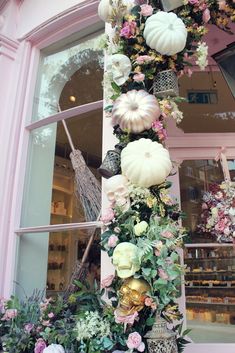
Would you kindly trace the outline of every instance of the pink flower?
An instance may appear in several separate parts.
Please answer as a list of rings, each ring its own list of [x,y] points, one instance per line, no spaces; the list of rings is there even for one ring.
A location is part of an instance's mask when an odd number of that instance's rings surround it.
[[[118,241],[118,237],[117,236],[113,234],[113,235],[110,236],[108,240],[108,244],[107,245],[111,248],[115,247]]]
[[[110,223],[113,219],[115,215],[113,210],[110,208],[109,207],[103,215],[102,214],[101,221],[105,224],[106,224]]]
[[[147,63],[153,60],[151,57],[152,56],[145,55],[143,55],[136,58],[136,63],[139,64]]]
[[[159,136],[160,141],[165,140],[167,137],[167,132],[163,125],[161,121],[157,121],[157,120],[153,122],[152,125],[153,130],[157,132],[158,138]]]
[[[34,353],[43,353],[43,351],[47,346],[45,342],[42,338],[39,338],[36,342],[35,344]]]
[[[102,280],[101,283],[101,288],[106,288],[110,286],[111,286],[112,282],[114,278],[114,275],[109,275],[109,276]]]
[[[138,319],[138,313],[137,311],[130,315],[124,316],[122,316],[118,315],[116,309],[114,313],[115,317],[115,322],[118,323],[122,323],[132,325],[134,324],[134,321]]]
[[[158,274],[161,279],[168,280],[169,278],[168,274],[162,269],[160,267],[158,270]]]
[[[145,348],[145,344],[142,342],[142,338],[138,332],[134,332],[130,334],[129,333],[128,339],[126,343],[128,348],[131,349],[136,349],[140,352],[143,352]]]
[[[125,21],[122,28],[120,32],[120,36],[122,37],[129,38],[133,38],[135,36],[136,30],[137,25],[135,21]]]
[[[162,236],[168,239],[172,238],[175,236],[169,231],[164,231],[161,233],[161,237]]]
[[[199,0],[188,0],[188,3],[194,6],[200,5],[199,4]]]
[[[49,318],[53,318],[55,316],[53,312],[50,312],[48,315]]]
[[[208,207],[206,203],[203,203],[202,206],[202,210],[204,210],[208,209]]]
[[[145,305],[148,306],[152,306],[153,302],[153,299],[149,297],[146,297],[145,300]]]
[[[203,19],[204,23],[208,23],[211,17],[210,15],[210,11],[207,7],[203,12]]]
[[[15,318],[16,317],[18,313],[17,309],[6,309],[6,310],[4,314],[4,315],[1,320],[4,321],[8,321]]]
[[[135,74],[133,77],[133,80],[136,82],[143,82],[145,78],[145,75],[141,73],[137,73],[139,74]]]
[[[151,16],[153,12],[153,7],[150,5],[144,4],[140,6],[141,8],[140,14],[143,16]]]
[[[24,328],[25,332],[29,333],[33,330],[34,326],[34,324],[30,323],[26,324],[25,323]]]

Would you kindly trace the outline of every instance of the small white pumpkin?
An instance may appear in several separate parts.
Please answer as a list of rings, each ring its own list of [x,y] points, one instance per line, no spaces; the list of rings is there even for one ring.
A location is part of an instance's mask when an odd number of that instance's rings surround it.
[[[127,129],[129,131],[135,133],[139,133],[147,129],[151,128],[153,121],[159,118],[161,113],[156,97],[150,94],[143,90],[132,90],[123,94],[115,101],[112,112],[112,121],[113,125],[119,124],[120,128],[123,130]]]
[[[115,1],[113,4],[112,0],[101,0],[98,7],[98,14],[101,19],[105,22],[110,23],[113,10],[114,8],[115,10]],[[135,6],[134,1],[135,0],[123,0],[122,3],[122,8],[119,8],[119,12],[120,18],[129,13],[130,13],[130,10]]]
[[[108,58],[107,63],[106,69],[108,73],[112,78],[115,83],[120,86],[124,84],[127,80],[131,71],[131,62],[129,58],[125,55],[121,54],[116,54],[112,55]]]
[[[143,35],[145,39],[148,46],[152,49],[154,49],[161,54],[170,56],[175,54],[181,51],[185,48],[187,37],[187,30],[183,22],[176,14],[171,12],[169,13],[162,11],[160,11],[153,15],[148,18],[145,24],[144,34]]]
[[[172,168],[172,164],[170,158],[168,150],[163,147],[160,143],[147,139],[141,138],[141,139],[131,142],[122,150],[121,157],[121,164],[122,174],[126,176],[130,181],[132,183],[138,185],[142,187],[149,187],[154,185],[158,185],[164,182],[166,178],[169,174]]]
[[[65,351],[62,345],[56,344],[52,344],[50,345],[43,350],[43,353],[65,353]]]

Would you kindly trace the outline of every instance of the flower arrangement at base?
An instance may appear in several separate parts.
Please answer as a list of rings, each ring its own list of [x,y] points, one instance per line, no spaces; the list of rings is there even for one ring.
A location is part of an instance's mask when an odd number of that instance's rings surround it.
[[[219,242],[235,242],[235,183],[230,181],[225,181],[220,184],[215,184],[210,186],[209,191],[204,193],[203,198],[201,218],[202,222],[199,226],[199,230],[202,232],[208,233]]]

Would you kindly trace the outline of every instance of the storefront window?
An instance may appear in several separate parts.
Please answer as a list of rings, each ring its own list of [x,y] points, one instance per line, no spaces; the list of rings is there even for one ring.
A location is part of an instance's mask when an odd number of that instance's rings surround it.
[[[81,178],[85,183],[86,175],[81,176],[72,163],[70,154],[73,148],[80,151],[87,166],[100,184],[100,177],[96,170],[101,163],[102,149],[102,101],[99,109],[93,107],[93,103],[102,100],[103,53],[96,48],[100,38],[99,34],[95,36],[84,38],[70,45],[64,45],[55,51],[53,46],[42,51],[42,58],[39,70],[34,109],[33,120],[40,120],[37,128],[28,128],[31,130],[22,209],[21,226],[22,232],[20,236],[18,255],[19,260],[18,267],[17,281],[27,294],[31,294],[34,288],[46,289],[49,296],[65,290],[69,284],[74,270],[81,259],[90,237],[97,230],[95,224],[96,218],[88,220],[85,216],[79,188]],[[100,254],[100,249],[94,240],[84,266],[83,271],[90,284],[94,284],[94,279],[99,280]],[[86,112],[70,113],[70,108],[91,103],[91,107]],[[60,114],[58,122],[50,123],[50,117],[56,113]],[[48,118],[48,124],[43,123],[43,118]],[[63,111],[66,111],[66,120],[63,120]],[[66,134],[64,122],[70,135]],[[99,202],[101,205],[101,195],[98,193]],[[94,226],[89,226],[89,222],[94,222]]]
[[[190,336],[195,343],[226,343],[235,342],[234,336],[235,314],[235,253],[234,248],[231,243],[221,244],[209,233],[201,233],[198,226],[201,222],[201,214],[202,196],[205,191],[208,191],[210,185],[216,183],[221,183],[224,179],[221,167],[214,160],[189,160],[183,162],[180,169],[180,177],[181,199],[182,210],[186,213],[186,217],[183,221],[184,225],[188,228],[190,236],[186,241],[186,245],[184,257],[186,266],[185,281],[186,304],[187,316],[187,326],[192,329]],[[228,162],[230,171],[231,179],[235,181],[235,164],[233,159]]]

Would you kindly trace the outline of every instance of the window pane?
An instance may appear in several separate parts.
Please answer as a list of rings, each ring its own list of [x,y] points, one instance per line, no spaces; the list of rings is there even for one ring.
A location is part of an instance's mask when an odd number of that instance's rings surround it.
[[[188,247],[185,251],[185,262],[187,266],[185,277],[186,305],[187,311],[187,326],[193,331],[189,334],[193,341],[199,343],[226,343],[235,342],[234,329],[235,331],[235,255],[233,246],[207,247],[203,246],[199,247]]]
[[[179,80],[180,88],[180,95],[188,99],[188,102],[184,102],[179,105],[184,114],[184,118],[179,126],[185,133],[193,133],[197,132],[204,133],[212,133],[235,132],[235,117],[234,98],[222,74],[218,71],[211,71],[213,70],[205,72],[194,72],[190,78],[185,75]]]
[[[84,265],[81,278],[82,281],[86,280],[90,287],[93,288],[95,280],[99,286],[100,276],[100,248],[99,244],[100,230],[91,230],[80,229],[51,233],[25,234],[19,237],[19,260],[17,270],[17,276],[16,281],[20,284],[16,286],[16,292],[21,298],[25,295],[31,295],[36,288],[40,290],[46,290],[47,296],[52,296],[58,293],[66,290],[74,270],[81,261],[89,239],[91,235],[95,232],[95,237]]]
[[[21,227],[26,227],[53,224],[74,223],[86,221],[79,195],[79,186],[81,182],[85,190],[90,184],[83,184],[87,182],[87,169],[75,172],[70,159],[71,148],[62,122],[49,125],[45,128],[37,129],[31,133],[30,151],[28,160],[25,186]],[[91,171],[95,176],[99,184],[100,178],[96,169],[101,164],[102,146],[102,109],[91,112],[66,120],[67,127],[75,148],[80,150],[85,161]],[[100,203],[99,194],[98,193],[96,197]]]
[[[213,160],[187,160],[182,163],[179,170],[181,201],[181,206],[187,217],[183,221],[184,226],[188,229],[190,233],[189,242],[196,243],[215,242],[215,239],[207,233],[200,234],[197,225],[201,223],[201,213],[202,197],[204,192],[209,190],[209,185],[216,183],[221,183],[224,179],[224,178],[221,166]],[[230,171],[231,179],[235,181],[235,161],[231,159],[228,163]]]
[[[55,52],[51,51],[55,48],[46,48],[42,54],[34,100],[33,121],[42,119],[58,112],[58,105],[63,110],[95,101],[102,100],[103,92],[102,86],[103,72],[103,51],[98,48],[99,45],[100,35],[93,37],[87,37],[70,45],[63,46]]]

